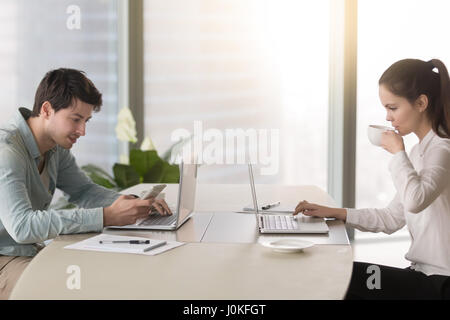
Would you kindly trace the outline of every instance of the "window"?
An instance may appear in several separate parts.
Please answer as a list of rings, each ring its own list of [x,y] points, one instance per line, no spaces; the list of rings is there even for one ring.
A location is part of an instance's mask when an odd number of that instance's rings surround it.
[[[2,41],[0,48],[0,96],[4,118],[3,123],[12,116],[20,106],[32,109],[37,86],[47,71],[62,67],[74,68],[84,71],[103,95],[103,106],[101,112],[93,115],[92,120],[88,123],[85,135],[72,149],[80,166],[89,163],[98,165],[110,171],[117,158],[117,149],[114,129],[117,115],[117,29],[117,16],[116,1],[88,0],[71,1],[61,0],[1,0],[0,5],[0,33]]]
[[[201,124],[203,132],[214,128],[223,133],[228,129],[254,129],[279,130],[278,170],[274,175],[255,174],[258,183],[313,184],[327,190],[327,165],[329,18],[329,0],[314,1],[234,0],[144,0],[145,94],[145,135],[151,137],[159,153],[163,153],[172,143],[171,135],[175,130],[183,128],[194,134],[195,122]],[[199,176],[200,182],[219,183],[245,183],[248,179],[245,165],[211,165],[202,167]]]

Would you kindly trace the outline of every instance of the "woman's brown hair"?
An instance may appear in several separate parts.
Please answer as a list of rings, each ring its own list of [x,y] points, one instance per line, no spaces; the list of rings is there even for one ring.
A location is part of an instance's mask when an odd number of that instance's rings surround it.
[[[437,59],[433,59],[427,62],[416,59],[405,59],[395,63],[384,72],[379,81],[379,85],[383,85],[394,94],[406,98],[412,105],[422,94],[427,96],[429,104],[426,110],[427,115],[431,122],[433,131],[442,138],[450,138],[450,83],[449,74],[447,69],[443,62]],[[437,72],[433,71],[437,68]]]

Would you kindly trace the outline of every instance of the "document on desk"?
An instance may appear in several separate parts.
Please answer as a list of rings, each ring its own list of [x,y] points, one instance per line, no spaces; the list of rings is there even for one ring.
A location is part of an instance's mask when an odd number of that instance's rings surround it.
[[[180,246],[186,243],[181,242],[151,239],[140,237],[121,236],[108,234],[102,234],[86,239],[77,243],[66,246],[65,249],[69,249],[106,252],[127,253],[149,255],[156,255]],[[128,241],[139,241],[144,243],[131,243]]]

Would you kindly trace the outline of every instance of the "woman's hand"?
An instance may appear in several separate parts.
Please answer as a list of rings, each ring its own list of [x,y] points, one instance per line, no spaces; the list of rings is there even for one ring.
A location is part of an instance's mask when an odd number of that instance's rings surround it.
[[[295,208],[294,215],[297,215],[298,213],[302,213],[307,216],[310,216],[326,218],[334,218],[345,221],[347,213],[346,209],[332,208],[311,203],[305,200],[299,203]]]
[[[404,151],[405,149],[404,142],[402,136],[392,130],[388,130],[388,131],[383,132],[381,140],[381,147],[382,147],[389,152],[393,154],[394,154],[400,151]]]

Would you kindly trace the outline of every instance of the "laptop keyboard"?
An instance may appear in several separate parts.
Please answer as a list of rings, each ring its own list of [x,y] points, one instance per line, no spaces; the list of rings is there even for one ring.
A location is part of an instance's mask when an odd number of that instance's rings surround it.
[[[170,225],[174,223],[176,221],[177,217],[176,215],[166,216],[157,215],[155,214],[156,215],[151,215],[146,219],[139,224],[140,226],[151,225]]]
[[[177,219],[176,208],[169,206],[173,214],[171,215],[167,215],[163,216],[158,213],[153,213],[149,215],[149,217],[137,224],[141,226],[150,225],[170,225],[176,222]]]
[[[298,224],[297,222],[292,216],[288,215],[262,215],[261,217],[262,219],[263,227],[267,229],[276,230],[291,230],[296,229],[298,228]]]

